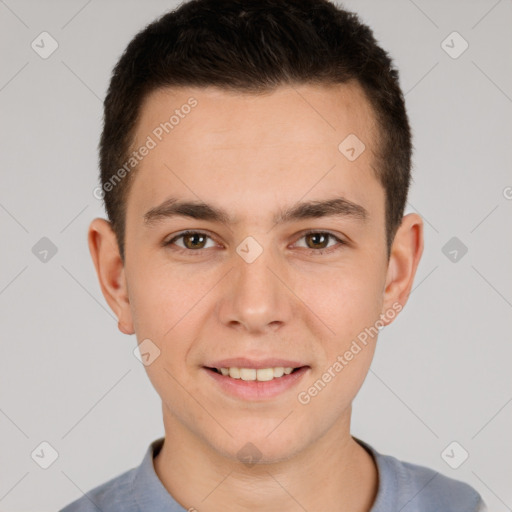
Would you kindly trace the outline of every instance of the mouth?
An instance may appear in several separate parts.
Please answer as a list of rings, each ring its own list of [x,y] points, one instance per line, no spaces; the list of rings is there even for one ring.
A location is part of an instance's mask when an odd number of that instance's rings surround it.
[[[248,382],[252,381],[265,382],[271,381],[275,379],[280,379],[287,375],[293,374],[305,366],[297,367],[285,367],[249,368],[239,367],[233,366],[235,367],[223,367],[219,368],[205,367],[206,369],[223,376]]]
[[[222,393],[246,401],[257,401],[268,400],[283,395],[288,391],[297,386],[302,378],[312,367],[286,361],[289,366],[274,366],[270,361],[258,364],[240,361],[236,367],[234,363],[205,366],[203,368]]]

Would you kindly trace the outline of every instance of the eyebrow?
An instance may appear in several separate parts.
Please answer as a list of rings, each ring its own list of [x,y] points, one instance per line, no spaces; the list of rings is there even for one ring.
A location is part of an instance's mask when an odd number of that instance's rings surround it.
[[[277,213],[272,220],[276,224],[280,224],[307,219],[327,217],[348,217],[364,222],[368,217],[368,212],[364,207],[341,197],[337,197],[329,200],[301,202]],[[226,225],[236,224],[237,220],[231,217],[225,210],[205,203],[201,201],[186,201],[170,198],[159,205],[151,209],[144,214],[144,223],[149,226],[162,220],[178,216],[188,217],[193,219],[216,222]]]

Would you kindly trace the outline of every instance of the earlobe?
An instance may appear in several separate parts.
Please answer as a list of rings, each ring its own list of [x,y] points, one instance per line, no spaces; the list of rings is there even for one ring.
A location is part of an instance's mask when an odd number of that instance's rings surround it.
[[[116,236],[109,222],[104,219],[98,218],[91,222],[88,234],[88,244],[103,295],[112,310],[118,318],[118,329],[125,334],[133,334],[134,332],[124,267],[120,254]]]
[[[397,231],[391,249],[386,278],[382,315],[386,317],[386,311],[395,307],[399,304],[401,308],[405,306],[412,288],[417,268],[423,252],[423,222],[420,216],[414,213],[412,213],[403,217],[402,223]],[[392,319],[384,323],[387,324],[391,323]]]

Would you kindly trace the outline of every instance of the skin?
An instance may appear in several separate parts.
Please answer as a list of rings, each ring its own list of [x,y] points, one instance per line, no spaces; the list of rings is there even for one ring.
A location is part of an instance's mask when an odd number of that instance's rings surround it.
[[[350,435],[351,404],[368,372],[376,344],[376,336],[306,406],[298,402],[297,393],[308,389],[349,347],[358,334],[384,316],[383,324],[392,323],[387,312],[406,303],[423,249],[423,223],[416,213],[404,216],[387,260],[385,234],[385,193],[372,168],[377,132],[373,113],[361,89],[355,83],[332,86],[305,85],[279,88],[266,95],[235,94],[214,88],[161,89],[150,94],[144,103],[136,132],[135,148],[142,144],[155,128],[193,95],[199,103],[138,165],[127,200],[125,262],[121,260],[113,231],[106,220],[94,219],[89,229],[89,245],[104,296],[119,320],[120,331],[136,335],[139,343],[147,337],[160,348],[160,356],[145,369],[161,399],[166,438],[161,452],[154,460],[155,471],[165,487],[183,507],[206,511],[264,511],[329,510],[360,512],[371,510],[379,480],[373,459]],[[280,357],[298,361],[310,367],[297,386],[270,400],[248,401],[226,395],[202,367],[206,362],[236,356],[249,358]],[[273,214],[303,200],[325,200],[341,196],[363,207],[369,212],[365,221],[351,217],[324,217],[274,225]],[[164,218],[148,226],[143,215],[170,197],[207,202],[227,210],[238,222],[228,225],[184,217]],[[338,149],[339,143],[352,132],[366,144],[366,150],[352,163]],[[254,237],[264,250],[250,265],[235,250],[248,235]],[[237,452],[250,441],[262,454],[258,463],[249,467],[237,459]],[[210,235],[205,241],[178,239],[173,247],[162,244],[188,228]],[[346,242],[342,245],[332,238],[323,242],[304,235],[305,230],[328,232]]]

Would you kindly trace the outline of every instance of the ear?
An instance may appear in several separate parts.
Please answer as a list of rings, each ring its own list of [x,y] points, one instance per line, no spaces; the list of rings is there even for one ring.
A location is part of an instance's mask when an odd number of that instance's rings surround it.
[[[396,315],[393,315],[390,319],[385,313],[390,310],[399,311],[404,307],[407,301],[411,290],[418,265],[423,252],[423,222],[420,216],[414,213],[403,216],[402,222],[396,233],[391,249],[386,278],[384,293],[383,307],[381,317],[385,326],[392,322]]]
[[[104,219],[96,218],[91,222],[88,233],[88,240],[89,248],[97,274],[103,295],[112,310],[118,318],[118,329],[125,334],[134,334],[133,322],[130,307],[124,268],[124,264],[121,258],[116,236],[110,223]]]

